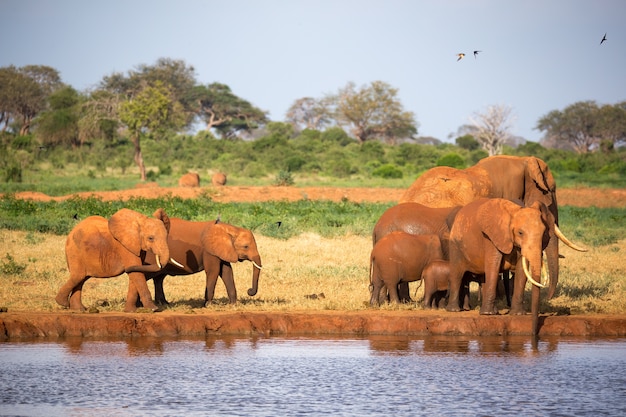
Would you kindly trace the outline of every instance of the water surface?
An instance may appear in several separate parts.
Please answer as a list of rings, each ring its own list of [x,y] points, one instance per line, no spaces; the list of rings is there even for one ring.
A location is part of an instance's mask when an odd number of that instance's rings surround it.
[[[626,339],[546,339],[534,344],[528,338],[412,337],[382,337],[355,339],[270,338],[218,338],[173,340],[137,338],[120,341],[101,341],[77,339],[49,342],[0,342],[0,416],[101,415],[132,416],[199,416],[214,415],[243,416],[311,415],[352,416],[360,415],[541,416],[626,416]]]

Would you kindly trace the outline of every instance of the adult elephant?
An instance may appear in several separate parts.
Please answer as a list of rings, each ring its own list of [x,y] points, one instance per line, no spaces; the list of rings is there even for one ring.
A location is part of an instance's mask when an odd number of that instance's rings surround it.
[[[523,293],[527,278],[533,283],[532,296],[533,334],[537,333],[539,302],[539,293],[543,264],[542,260],[543,252],[548,243],[549,212],[543,203],[535,202],[529,207],[524,207],[505,199],[492,199],[482,198],[468,204],[459,210],[450,232],[450,291],[447,311],[460,311],[459,296],[463,277],[466,272],[485,275],[482,296],[480,314],[498,314],[495,304],[496,290],[499,273],[508,270],[516,269],[516,284],[514,290],[514,298]]]
[[[258,290],[258,283],[262,264],[254,236],[250,230],[224,223],[218,220],[202,222],[194,222],[171,217],[168,244],[172,257],[182,260],[182,265],[169,264],[163,269],[146,274],[147,279],[153,279],[155,288],[155,301],[160,304],[168,304],[163,289],[163,281],[167,275],[175,276],[192,274],[204,270],[206,275],[205,301],[207,305],[212,302],[218,277],[220,275],[225,285],[230,304],[237,302],[237,295],[231,263],[247,260],[253,263],[252,286],[248,291],[248,295],[255,296]],[[144,261],[149,264],[156,262],[154,256],[148,255]],[[137,268],[132,266],[126,272],[132,272]]]
[[[133,272],[129,274],[129,288],[124,311],[135,311],[138,294],[146,307],[156,312],[159,308],[154,304],[143,274],[160,270],[170,259],[170,253],[167,242],[167,236],[170,223],[169,218],[163,209],[157,209],[151,218],[138,212],[125,208],[118,211],[109,219],[99,216],[91,216],[78,223],[67,237],[65,251],[70,277],[57,293],[55,300],[61,306],[75,310],[85,310],[81,297],[83,285],[89,277],[106,278],[119,276],[128,268],[133,268]],[[147,255],[156,260],[150,265],[143,265]]]
[[[544,203],[548,210],[549,241],[545,251],[550,279],[548,298],[553,296],[558,282],[559,268],[559,239],[575,250],[582,251],[586,250],[572,243],[563,235],[558,226],[558,207],[556,195],[556,182],[547,164],[539,158],[498,155],[482,159],[476,165],[462,170],[448,167],[438,167],[430,169],[417,178],[401,198],[400,202],[416,202],[431,207],[446,207],[463,206],[482,197],[499,198],[522,202],[527,207],[536,202]],[[511,314],[523,314],[521,299],[512,299]]]
[[[387,235],[395,231],[401,231],[413,235],[428,235],[433,234],[438,236],[440,240],[444,259],[448,260],[448,244],[450,228],[460,207],[453,207],[435,208],[426,206],[422,204],[410,202],[406,202],[391,207],[384,212],[379,219],[374,227],[372,235],[373,245],[375,246],[378,241]],[[398,289],[399,297],[401,301],[410,301],[408,282],[400,282]]]

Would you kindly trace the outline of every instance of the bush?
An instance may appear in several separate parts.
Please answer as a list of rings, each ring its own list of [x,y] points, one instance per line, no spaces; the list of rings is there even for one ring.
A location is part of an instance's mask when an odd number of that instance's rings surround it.
[[[437,162],[437,166],[446,166],[460,169],[465,168],[466,164],[464,159],[459,155],[455,153],[449,153],[439,158]]]
[[[280,171],[277,175],[275,181],[274,180],[274,185],[279,186],[290,186],[294,184],[294,180],[292,175],[291,172],[287,171]]]
[[[372,171],[372,176],[375,176],[383,178],[403,178],[403,172],[399,168],[392,164],[384,164],[377,168]]]

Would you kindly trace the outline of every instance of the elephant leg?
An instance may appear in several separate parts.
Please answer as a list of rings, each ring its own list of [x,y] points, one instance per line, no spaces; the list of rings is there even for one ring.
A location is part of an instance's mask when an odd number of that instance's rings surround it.
[[[413,301],[410,296],[409,283],[407,282],[400,282],[398,285],[398,292],[399,300],[404,303],[410,303]]]
[[[209,306],[213,300],[217,281],[220,271],[220,261],[218,260],[217,262],[213,262],[205,263],[206,282],[205,293],[205,306]]]
[[[510,309],[511,305],[511,281],[510,272],[505,270],[502,274],[502,279],[507,305]]]
[[[133,272],[128,274],[129,276],[129,285],[125,307],[124,312],[132,312],[136,310],[137,296],[139,296],[144,307],[156,312],[160,310],[154,303],[146,281],[144,273]]]
[[[164,292],[163,283],[166,275],[159,275],[154,277],[153,276],[153,280],[155,291],[155,303],[159,305],[169,305],[169,303],[166,299]]]
[[[471,277],[471,274],[469,272],[465,272],[465,277],[462,281],[460,296],[463,302],[462,309],[463,310],[467,311],[471,310],[470,301],[469,279],[466,277]],[[481,292],[479,288],[479,296]]]
[[[87,279],[86,277],[73,287],[73,288],[69,297],[69,306],[71,310],[85,311],[86,307],[82,303],[82,290],[83,286]]]
[[[524,291],[526,284],[526,277],[523,271],[521,264],[521,260],[518,260],[514,276],[513,283],[513,295],[511,299],[511,306],[509,314],[517,315],[521,315],[525,314],[525,310],[523,300],[524,295]]]
[[[485,282],[482,286],[482,299],[480,311],[480,315],[487,315],[498,314],[498,311],[495,305],[496,289],[499,277],[498,272],[485,274]]]
[[[372,283],[370,302],[370,306],[377,306],[383,303],[382,300],[386,298],[386,289],[383,284],[381,280],[374,280]],[[382,296],[384,289],[384,296]]]
[[[459,304],[463,276],[465,271],[451,271],[449,279],[449,297],[448,302],[446,306],[446,310],[452,312],[456,312],[460,311],[460,302]]]
[[[387,285],[388,290],[389,294],[390,302],[398,304],[399,302],[400,304],[400,300],[398,292],[398,286],[397,284],[393,284],[391,285]]]
[[[76,280],[71,278],[60,288],[55,298],[56,303],[63,307],[68,308],[70,307],[70,295],[77,284],[75,284]]]
[[[237,301],[237,295],[236,288],[234,280],[234,275],[231,264],[227,262],[222,262],[221,265],[220,275],[224,284],[225,285],[230,304],[235,304]]]

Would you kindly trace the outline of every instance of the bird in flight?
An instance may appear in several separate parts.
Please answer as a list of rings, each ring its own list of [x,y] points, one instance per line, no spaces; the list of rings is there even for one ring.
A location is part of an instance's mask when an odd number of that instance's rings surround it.
[[[457,61],[459,61],[465,57],[465,54],[463,53],[459,53],[457,54],[458,58]]]
[[[606,33],[605,33],[600,43],[600,45],[605,41],[607,40]]]
[[[482,52],[483,51],[475,50],[473,53],[475,58],[477,57],[478,53]]]

